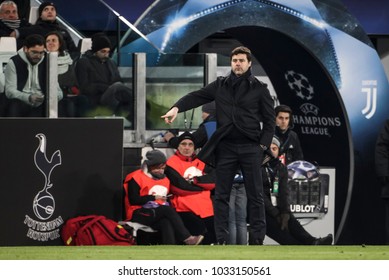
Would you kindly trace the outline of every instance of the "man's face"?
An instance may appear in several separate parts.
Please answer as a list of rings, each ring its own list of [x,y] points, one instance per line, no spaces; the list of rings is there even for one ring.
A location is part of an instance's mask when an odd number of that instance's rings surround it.
[[[272,143],[270,146],[271,151],[274,157],[277,158],[279,154],[279,147],[276,145]]]
[[[100,50],[95,52],[95,55],[102,61],[106,61],[109,57],[110,52],[110,48],[104,48]]]
[[[29,48],[24,47],[24,51],[26,55],[26,56],[32,65],[34,65],[38,63],[45,54],[45,52],[44,45],[40,46],[41,45],[36,45],[36,46]]]
[[[246,54],[236,54],[238,55],[233,55],[231,59],[231,68],[233,72],[235,75],[240,76],[244,74],[248,70],[251,65],[251,61],[248,61],[247,56]]]
[[[276,125],[283,131],[287,130],[289,126],[290,118],[290,114],[287,112],[279,112],[277,116],[276,117]]]
[[[46,6],[43,10],[40,16],[43,21],[52,21],[56,20],[56,10],[54,6]]]
[[[193,141],[189,139],[184,139],[186,140],[181,141],[178,147],[178,151],[184,156],[192,156],[192,155],[194,152],[194,145]]]
[[[12,20],[16,20],[19,19],[17,8],[15,5],[10,4],[8,5],[3,5],[2,9],[0,11],[0,19]]]

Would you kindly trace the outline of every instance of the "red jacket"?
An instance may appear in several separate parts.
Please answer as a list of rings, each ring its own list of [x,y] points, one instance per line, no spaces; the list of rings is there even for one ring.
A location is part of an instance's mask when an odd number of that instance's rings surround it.
[[[205,163],[195,157],[188,157],[182,156],[177,150],[176,154],[170,157],[167,162],[167,166],[176,171],[180,176],[185,178],[189,177],[194,179],[193,185],[197,186],[197,190],[192,191],[188,190],[183,190],[181,186],[176,186],[171,183],[171,190],[174,195],[171,201],[177,212],[192,212],[202,218],[208,217],[214,215],[212,201],[210,196],[211,194],[210,190],[211,190],[216,186],[213,179],[211,183],[206,180],[201,180],[201,178],[208,176],[203,172],[206,166]],[[169,176],[170,172],[166,174]]]
[[[139,195],[142,197],[150,197],[145,199],[149,201],[154,200],[150,196],[158,195],[162,196],[166,196],[169,192],[170,188],[170,180],[166,177],[162,179],[154,179],[145,174],[143,170],[139,169],[127,175],[124,182],[125,198],[125,206],[126,220],[131,220],[133,212],[137,209],[142,207],[143,204],[135,205],[131,205],[128,195],[129,194],[128,187],[128,183],[133,179],[139,187]]]

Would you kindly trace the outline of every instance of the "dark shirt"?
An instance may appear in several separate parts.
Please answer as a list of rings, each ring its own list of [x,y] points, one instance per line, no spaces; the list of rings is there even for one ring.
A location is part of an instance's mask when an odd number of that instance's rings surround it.
[[[294,161],[300,160],[304,160],[304,157],[300,142],[297,133],[292,130],[293,129],[288,128],[286,132],[282,132],[279,128],[278,125],[275,130],[275,134],[279,139],[281,144],[280,149],[280,155],[284,155],[285,157],[285,161],[286,165]]]

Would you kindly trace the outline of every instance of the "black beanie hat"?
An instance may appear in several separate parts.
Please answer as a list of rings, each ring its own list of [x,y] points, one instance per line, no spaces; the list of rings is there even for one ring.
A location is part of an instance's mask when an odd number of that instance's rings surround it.
[[[106,35],[99,33],[101,34],[94,35],[92,38],[92,52],[94,53],[104,48],[110,48],[111,50],[111,43],[109,39]]]
[[[216,112],[215,102],[213,100],[212,102],[204,104],[202,107],[202,112],[204,112],[214,116]]]
[[[193,136],[189,131],[185,131],[185,132],[181,134],[178,138],[177,146],[178,145],[184,140],[187,139],[191,140],[194,144],[195,146],[196,144]]]
[[[49,6],[53,6],[56,10],[55,4],[53,2],[49,2],[49,1],[47,2],[42,2],[38,9],[39,14],[39,18],[41,16],[42,12],[43,11],[45,7]]]
[[[146,153],[146,158],[145,162],[147,166],[151,166],[158,165],[166,163],[166,158],[165,154],[158,150],[151,150]]]
[[[274,144],[278,147],[280,147],[280,140],[279,139],[275,134],[272,139],[272,144]]]

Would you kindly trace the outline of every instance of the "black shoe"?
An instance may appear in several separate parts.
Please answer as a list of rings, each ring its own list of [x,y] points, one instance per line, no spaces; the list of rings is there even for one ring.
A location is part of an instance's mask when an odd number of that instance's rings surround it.
[[[220,240],[213,245],[227,245],[227,242],[224,240]]]
[[[251,240],[249,243],[249,245],[263,245],[263,240],[261,239],[254,239],[256,240]]]
[[[333,239],[333,235],[331,234],[329,234],[325,237],[321,238],[317,238],[313,243],[313,245],[332,245]]]

